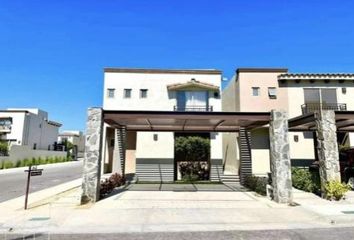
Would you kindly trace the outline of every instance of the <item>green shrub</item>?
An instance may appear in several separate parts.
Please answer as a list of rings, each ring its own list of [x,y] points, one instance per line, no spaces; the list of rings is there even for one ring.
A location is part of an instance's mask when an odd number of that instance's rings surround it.
[[[0,141],[0,156],[7,156],[8,154],[9,147],[7,142]]]
[[[0,169],[3,169],[4,165],[4,161],[1,161],[0,164]]]
[[[46,163],[46,158],[40,158],[40,161],[39,161],[41,165],[47,164]]]
[[[302,190],[307,192],[318,193],[320,192],[320,179],[318,173],[314,172],[311,172],[307,169],[297,168],[293,167],[295,168],[292,168],[292,181],[293,187],[298,188],[296,189]]]
[[[325,193],[324,192],[326,199],[331,200],[340,200],[344,197],[346,192],[350,190],[351,188],[348,184],[342,183],[339,181],[333,180],[335,181],[330,181],[326,183],[324,187]]]
[[[207,161],[209,160],[210,152],[210,141],[208,138],[204,138],[199,136],[191,136],[183,137],[185,136],[175,137],[175,149],[176,157],[178,161]]]
[[[3,167],[3,169],[7,169],[12,168],[15,166],[13,162],[9,161],[5,161]]]
[[[256,192],[261,195],[266,195],[266,187],[268,183],[268,178],[266,177],[260,177],[252,175],[245,177],[245,186],[251,190]]]

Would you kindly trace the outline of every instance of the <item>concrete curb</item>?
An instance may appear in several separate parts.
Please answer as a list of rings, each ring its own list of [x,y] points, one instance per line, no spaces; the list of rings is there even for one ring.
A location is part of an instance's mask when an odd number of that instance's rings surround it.
[[[45,169],[54,168],[60,166],[67,165],[76,164],[74,163],[82,162],[82,160],[78,160],[80,161],[73,161],[57,163],[46,164],[40,165],[36,165],[38,169],[39,168],[47,168]],[[28,167],[20,167],[16,168],[4,169],[0,170],[0,175],[5,174],[14,173],[23,172],[23,171],[28,169]]]
[[[29,204],[28,205],[28,209],[38,206],[38,205],[46,203],[46,200],[50,200],[51,199],[57,195],[68,191],[80,186],[81,186],[82,182],[81,178],[75,180],[61,184],[58,185],[53,187],[42,190],[29,194],[28,200]],[[5,211],[12,211],[23,210],[24,206],[24,203],[25,197],[23,194],[23,196],[13,199],[0,203],[0,212]]]

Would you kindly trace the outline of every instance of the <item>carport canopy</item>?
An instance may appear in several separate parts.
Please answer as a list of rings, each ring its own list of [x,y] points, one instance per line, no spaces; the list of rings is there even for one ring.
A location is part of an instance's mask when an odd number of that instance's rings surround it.
[[[251,129],[258,128],[268,124],[270,120],[270,112],[196,112],[160,111],[128,111],[104,110],[103,113],[104,122],[116,128],[124,127],[129,131],[158,131],[191,132],[236,132],[240,130],[240,128]]]
[[[316,131],[316,126],[315,122],[317,118],[316,115],[318,113],[309,113],[304,115],[303,115],[290,119],[289,120],[289,131]],[[337,130],[339,132],[354,132],[354,111],[334,111],[335,113],[335,118]]]

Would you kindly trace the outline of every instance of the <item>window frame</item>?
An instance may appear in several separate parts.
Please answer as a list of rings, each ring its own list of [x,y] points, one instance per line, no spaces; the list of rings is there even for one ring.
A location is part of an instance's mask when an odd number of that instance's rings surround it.
[[[260,87],[252,87],[252,95],[253,97],[257,97],[261,95],[260,92]],[[255,94],[255,89],[257,92],[257,94]]]
[[[115,88],[107,88],[107,98],[115,98]],[[113,93],[113,95],[109,94],[112,93]]]
[[[127,88],[123,89],[123,98],[128,99],[130,99],[132,96],[132,89],[130,88]],[[129,96],[127,96],[127,94],[129,91]]]
[[[277,88],[275,87],[268,87],[268,95],[269,99],[277,99]],[[271,90],[274,90],[274,94],[271,94]]]
[[[141,99],[145,99],[148,98],[148,89],[140,89],[139,96]],[[144,92],[145,95],[143,95]]]

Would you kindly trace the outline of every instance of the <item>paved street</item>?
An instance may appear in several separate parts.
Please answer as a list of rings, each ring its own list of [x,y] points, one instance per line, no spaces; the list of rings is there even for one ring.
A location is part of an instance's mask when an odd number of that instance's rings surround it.
[[[202,232],[172,232],[168,233],[164,232],[154,233],[118,233],[96,234],[64,234],[50,235],[43,233],[39,233],[36,235],[3,235],[1,239],[11,240],[22,239],[35,239],[39,240],[49,239],[53,240],[60,239],[76,239],[74,240],[84,239],[88,240],[93,239],[106,239],[113,240],[117,239],[132,240],[140,240],[147,239],[152,240],[156,239],[183,240],[191,240],[195,239],[212,240],[240,239],[261,240],[275,240],[279,239],[286,240],[284,239],[299,240],[352,240],[354,237],[354,228],[327,228],[323,229],[309,229],[275,230],[236,231]]]
[[[71,162],[45,165],[40,168],[43,168],[43,175],[34,177],[31,178],[31,185],[30,192],[34,192],[63,183],[76,179],[81,177],[82,171],[82,161]],[[18,197],[25,194],[25,190],[27,178],[27,174],[21,169],[14,169],[14,172],[5,173],[0,171],[0,203],[10,199]]]

